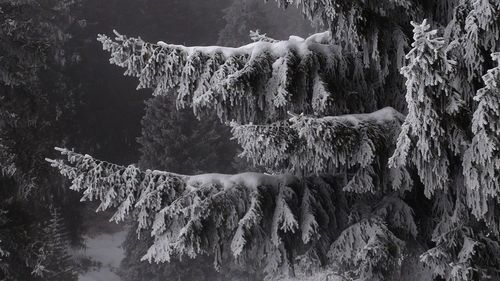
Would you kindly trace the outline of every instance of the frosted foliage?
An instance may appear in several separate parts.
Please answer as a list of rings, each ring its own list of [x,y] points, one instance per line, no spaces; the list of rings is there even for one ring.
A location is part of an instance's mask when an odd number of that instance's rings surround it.
[[[406,203],[400,198],[395,196],[387,196],[382,199],[375,207],[373,213],[382,218],[389,224],[392,228],[401,230],[412,236],[416,238],[418,233],[417,226],[415,223],[413,216],[413,211],[410,206]]]
[[[434,212],[441,214],[432,234],[432,240],[436,245],[420,254],[420,259],[423,264],[429,267],[434,276],[439,276],[448,281],[469,280],[498,280],[498,274],[491,268],[497,268],[500,257],[497,252],[499,248],[497,239],[490,230],[478,230],[476,225],[471,226],[469,222],[472,217],[468,208],[466,195],[468,187],[464,183],[463,178],[457,177],[452,184],[456,186],[457,196],[454,198],[444,193],[440,193],[435,203]]]
[[[360,221],[344,230],[336,241],[332,244],[328,254],[330,259],[333,264],[339,266],[339,271],[349,280],[372,281],[381,280],[379,281],[387,280],[387,273],[400,265],[403,257],[404,242],[395,236],[379,218],[368,218]],[[343,269],[347,269],[343,273]]]
[[[2,144],[2,140],[0,138],[0,175],[7,176],[11,176],[15,174],[16,170],[15,163],[14,164],[15,158],[15,156],[9,151],[8,147]]]
[[[274,39],[267,36],[267,34],[261,34],[258,30],[252,31],[254,30],[250,30],[249,34],[252,41],[261,41],[274,43],[279,42],[279,40]]]
[[[6,266],[5,262],[5,258],[9,257],[10,254],[5,244],[5,239],[2,234],[0,237],[0,269],[3,273],[4,269],[4,266]],[[9,212],[3,209],[0,209],[0,226],[4,227],[4,226],[8,221],[8,217],[5,215]]]
[[[436,276],[446,276],[448,268],[448,262],[451,257],[440,247],[434,247],[424,253],[421,257],[421,262],[422,262],[430,266],[433,270],[433,274]]]
[[[413,5],[411,1],[403,0],[386,0],[378,1],[376,5],[366,2],[348,2],[335,0],[331,1],[303,0],[287,1],[289,0],[275,0],[279,6],[287,8],[290,5],[295,5],[307,19],[327,27],[331,30],[333,38],[337,41],[342,42],[341,47],[347,52],[356,52],[361,49],[364,50],[363,59],[366,67],[372,64],[381,64],[381,58],[378,48],[378,36],[377,32],[367,34],[360,28],[367,19],[370,13],[382,17],[389,17],[392,15],[398,15],[401,17],[401,11],[406,14],[411,14],[415,12],[411,9]]]
[[[472,280],[472,269],[462,266],[465,264],[469,263],[470,261],[476,253],[476,248],[479,243],[465,236],[462,248],[458,255],[458,263],[452,265],[451,274],[456,280]]]
[[[441,239],[436,247],[430,249],[422,254],[419,260],[431,268],[434,276],[439,276],[447,280],[453,281],[474,280],[489,280],[492,276],[488,274],[490,263],[493,267],[498,261],[498,255],[489,251],[495,251],[500,249],[497,242],[483,235],[477,236],[471,233],[472,229],[458,225],[454,225]],[[481,264],[477,262],[483,258],[487,260],[481,260]]]
[[[301,215],[302,223],[300,227],[302,235],[302,241],[307,244],[311,241],[318,232],[319,225],[314,214],[314,206],[318,204],[318,203],[311,192],[309,188],[305,188],[301,204]]]
[[[309,179],[300,180],[292,175],[270,175],[255,173],[243,173],[234,175],[216,174],[204,174],[192,176],[150,170],[142,171],[132,165],[125,167],[102,161],[64,149],[58,149],[68,160],[48,160],[72,181],[71,189],[84,193],[82,200],[101,200],[98,210],[105,210],[112,207],[117,209],[111,220],[119,222],[130,216],[138,221],[138,235],[148,231],[154,238],[154,242],[142,259],[150,261],[163,262],[186,255],[193,258],[201,254],[213,254],[215,267],[219,268],[226,257],[222,254],[229,248],[233,257],[240,261],[252,260],[266,268],[266,272],[270,275],[286,273],[295,261],[288,260],[295,246],[289,242],[303,241],[304,245],[308,244],[312,251],[321,245],[317,243],[323,233],[328,233],[329,229],[335,221],[331,199],[333,190],[317,180]],[[312,255],[310,263],[318,264]],[[320,228],[318,221],[324,222]]]
[[[61,214],[55,209],[51,209],[51,216],[49,220],[44,222],[39,234],[40,236],[29,246],[34,248],[34,260],[31,262],[26,258],[26,264],[32,266],[32,270],[31,274],[36,278],[41,278],[41,280],[74,280],[77,273],[73,262],[69,253],[70,249],[70,244]]]
[[[451,100],[460,100],[459,96],[455,95],[455,90],[446,83],[454,70],[456,62],[448,58],[446,46],[444,39],[436,36],[437,30],[431,30],[425,19],[422,24],[412,23],[414,27],[414,40],[411,51],[406,55],[409,63],[400,70],[406,79],[406,100],[408,104],[408,113],[401,129],[396,150],[390,161],[391,167],[400,167],[408,163],[414,164],[417,168],[419,176],[425,187],[425,195],[430,196],[437,190],[447,190],[450,179],[449,162],[448,157],[450,153],[455,152],[465,145],[465,137],[458,127],[453,125],[453,117],[456,112],[446,112],[445,105]]]
[[[354,175],[347,188],[350,191],[358,192],[373,191],[374,187],[370,180],[370,175],[374,173],[372,166],[375,162],[377,151],[386,147],[396,138],[399,132],[399,127],[403,120],[403,115],[391,108],[386,108],[369,114],[344,115],[318,118],[310,116],[300,115],[293,116],[287,121],[279,122],[268,125],[239,124],[235,122],[231,123],[232,133],[243,149],[241,156],[247,158],[257,165],[284,170],[296,174],[312,174],[335,173],[339,172],[341,168],[354,169]]]
[[[454,3],[455,7],[451,19],[447,24],[444,30],[444,35],[449,41],[449,45],[455,48],[454,52],[459,56],[458,66],[460,70],[457,74],[457,78],[454,82],[464,97],[472,98],[476,92],[475,84],[485,72],[484,66],[489,60],[489,54],[493,51],[498,51],[500,34],[500,18],[497,16],[500,11],[500,4],[495,0],[483,0],[475,1],[459,0]]]
[[[254,43],[236,48],[213,46],[188,47],[160,42],[155,44],[117,34],[115,40],[100,34],[99,40],[111,55],[110,62],[125,69],[125,74],[139,78],[138,88],[151,88],[154,95],[173,95],[178,108],[190,108],[198,119],[214,111],[222,122],[229,121],[234,137],[242,147],[241,156],[272,174],[253,173],[184,175],[115,165],[67,150],[59,149],[68,159],[49,161],[73,182],[72,188],[83,192],[83,200],[101,200],[100,210],[117,208],[112,220],[121,221],[130,216],[138,222],[138,235],[151,234],[155,239],[143,259],[153,262],[165,262],[174,259],[209,254],[218,270],[227,259],[257,267],[266,274],[266,280],[355,280],[359,281],[396,280],[403,264],[420,258],[420,269],[449,281],[494,279],[500,261],[498,240],[500,211],[497,194],[499,187],[500,107],[498,54],[492,55],[495,66],[483,76],[484,88],[476,90],[485,65],[490,65],[489,53],[498,50],[500,4],[495,0],[449,0],[424,2],[400,0],[364,1],[276,0],[279,6],[296,5],[304,16],[328,31],[303,38],[295,36],[281,42],[254,31],[251,35]],[[409,46],[409,20],[431,17],[413,25],[413,43]]]
[[[103,44],[103,48],[111,52],[110,62],[126,69],[125,74],[139,78],[138,88],[153,88],[155,95],[176,94],[178,107],[191,107],[196,116],[200,117],[203,113],[215,110],[222,121],[236,119],[245,122],[254,120],[275,119],[286,114],[286,110],[321,113],[326,107],[330,95],[323,82],[323,76],[347,71],[343,66],[335,63],[339,54],[335,45],[330,44],[331,37],[329,31],[312,35],[306,39],[292,37],[287,41],[278,41],[262,40],[237,48],[213,46],[207,47],[187,47],[159,42],[155,44],[148,43],[139,38],[128,38],[117,33],[115,41],[103,35],[98,36]]]
[[[464,154],[464,174],[469,187],[467,196],[469,205],[472,209],[473,214],[480,218],[484,217],[488,210],[488,200],[498,198],[500,191],[500,64],[500,53],[495,53],[491,55],[497,65],[486,73],[483,77],[485,87],[479,89],[474,99],[478,104],[473,116],[472,123],[472,131],[474,135],[472,142],[467,150]]]
[[[469,40],[465,40],[465,56],[466,64],[468,67],[468,76],[470,81],[474,77],[480,76],[483,72],[483,67],[484,59],[481,53],[481,49],[483,46],[491,50],[498,50],[499,27],[497,12],[500,8],[500,5],[494,1],[484,0],[472,1],[470,9],[465,21],[465,29],[466,35]]]

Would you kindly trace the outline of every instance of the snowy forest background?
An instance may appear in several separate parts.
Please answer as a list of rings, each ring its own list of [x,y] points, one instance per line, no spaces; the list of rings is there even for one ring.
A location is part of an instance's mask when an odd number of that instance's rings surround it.
[[[114,281],[205,280],[500,280],[500,218],[498,214],[500,182],[500,0],[449,0],[431,1],[385,0],[377,2],[225,0],[0,0],[0,280]],[[123,243],[123,259],[113,268],[92,256],[93,250],[106,247],[97,237],[108,237],[113,244]],[[181,46],[240,46],[255,42],[237,50],[217,47],[192,49]],[[101,202],[79,202],[83,192],[84,198]],[[117,225],[107,222],[111,217],[123,223]]]
[[[87,271],[95,271],[100,265],[85,250],[84,236],[112,235],[124,229],[107,222],[112,213],[102,216],[95,215],[96,204],[80,202],[80,195],[67,189],[67,183],[44,161],[44,157],[53,156],[53,147],[66,145],[121,164],[136,163],[146,166],[186,173],[217,171],[232,172],[247,166],[236,158],[237,145],[229,140],[229,130],[213,118],[199,123],[191,113],[174,111],[175,105],[164,103],[163,97],[149,98],[148,91],[136,91],[136,81],[123,75],[108,63],[108,58],[96,38],[98,33],[108,33],[115,29],[151,40],[166,40],[180,44],[202,45],[219,44],[238,45],[250,42],[249,31],[260,29],[277,38],[287,38],[289,34],[307,35],[314,30],[307,21],[302,19],[297,11],[283,11],[271,3],[265,5],[263,1],[242,1],[222,0],[206,1],[194,0],[58,1],[7,1],[0,1],[0,73],[1,111],[0,126],[1,164],[2,170],[0,197],[0,280],[77,280],[94,281],[107,280],[111,275],[104,274],[82,278]],[[140,261],[140,252],[148,241],[138,242],[132,229],[125,244],[127,257],[116,273],[124,280],[220,280],[224,278],[213,269],[211,261],[203,260],[194,265],[179,263],[172,267],[167,265],[155,266]],[[69,257],[84,247],[83,257]],[[164,132],[155,135],[162,127]],[[61,244],[62,248],[50,244]]]

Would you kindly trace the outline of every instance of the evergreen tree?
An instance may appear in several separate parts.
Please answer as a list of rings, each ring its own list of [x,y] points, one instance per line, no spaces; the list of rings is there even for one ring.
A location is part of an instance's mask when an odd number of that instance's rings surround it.
[[[219,124],[214,116],[208,116],[198,121],[189,110],[176,110],[174,100],[169,96],[157,96],[146,102],[146,113],[142,120],[142,133],[138,140],[141,147],[141,157],[138,165],[144,169],[157,169],[173,171],[179,173],[193,173],[221,171],[226,172],[231,172],[230,164],[235,154],[236,145],[229,142],[230,132],[226,127]]]
[[[47,280],[62,280],[66,281],[77,280],[77,276],[75,273],[75,264],[68,252],[70,245],[70,240],[60,213],[52,208],[49,214],[39,214],[35,216],[26,211],[27,208],[31,207],[29,203],[20,201],[7,204],[2,201],[2,207],[8,211],[2,210],[0,221],[0,235],[2,255],[0,259],[0,280],[38,281]],[[37,220],[48,218],[41,223]]]
[[[70,30],[79,26],[79,22],[73,17],[72,10],[78,1],[67,0],[14,0],[0,2],[0,191],[0,204],[2,211],[0,234],[5,254],[1,257],[0,280],[44,280],[36,274],[35,266],[40,247],[44,240],[35,241],[42,227],[37,224],[49,217],[48,205],[69,206],[79,199],[63,189],[63,181],[43,164],[47,149],[54,143],[63,142],[69,137],[63,133],[71,125],[71,119],[76,98],[76,86],[64,73],[65,68],[73,63],[73,54],[65,44],[71,39]],[[78,217],[72,208],[64,208],[64,215],[73,215],[72,221],[78,226]],[[78,235],[71,231],[73,243],[78,241]],[[77,279],[75,276],[66,280]]]
[[[71,89],[61,72],[68,59],[64,52],[64,45],[70,37],[68,30],[75,21],[70,14],[71,1],[14,1],[0,2],[0,36],[1,40],[0,49],[2,53],[0,71],[0,147],[3,161],[10,161],[2,164],[3,172],[8,167],[8,174],[16,178],[22,193],[27,193],[40,183],[35,181],[36,175],[34,166],[44,159],[39,156],[46,152],[39,153],[45,146],[38,146],[32,140],[36,138],[40,141],[48,141],[52,136],[47,136],[47,126],[64,126],[63,121],[69,112],[65,110],[71,105]],[[36,161],[25,161],[28,156],[35,157]]]
[[[228,129],[217,122],[215,116],[209,116],[201,120],[196,120],[192,113],[187,110],[175,111],[175,101],[169,96],[158,96],[146,101],[146,112],[142,122],[142,134],[138,141],[141,146],[141,157],[138,166],[144,169],[151,168],[174,171],[181,173],[194,173],[220,171],[231,172],[231,163],[236,152],[236,147],[234,143],[229,142],[230,133]],[[125,248],[125,257],[122,263],[120,274],[123,279],[128,281],[151,280],[226,280],[225,274],[230,274],[233,280],[238,273],[238,268],[221,273],[216,272],[211,265],[210,258],[206,256],[200,256],[193,260],[187,259],[166,264],[152,264],[140,260],[153,240],[147,233],[141,233],[139,241],[135,230],[131,229],[124,244]]]
[[[312,33],[313,29],[307,20],[301,19],[299,12],[295,9],[281,10],[271,3],[266,3],[260,0],[233,0],[229,6],[224,11],[224,17],[226,24],[219,32],[218,44],[226,46],[238,46],[250,42],[249,31],[261,31],[274,38],[286,38],[292,33],[304,36]]]
[[[117,207],[113,220],[120,221],[129,215],[137,219],[138,231],[148,230],[154,239],[143,259],[152,262],[168,262],[172,259],[211,254],[216,269],[221,269],[229,259],[262,270],[268,280],[429,280],[433,278],[449,280],[495,280],[500,278],[498,195],[498,69],[494,66],[484,77],[485,88],[480,80],[485,68],[491,68],[498,55],[490,53],[499,49],[500,3],[496,1],[404,1],[355,2],[347,1],[277,0],[278,5],[286,7],[294,2],[307,19],[321,24],[328,30],[305,38],[293,36],[284,42],[260,36],[256,42],[236,48],[222,47],[189,47],[159,42],[155,44],[116,33],[115,40],[100,34],[99,39],[111,54],[111,63],[126,69],[125,74],[139,78],[139,88],[152,88],[154,96],[173,96],[178,108],[190,108],[199,119],[214,111],[222,122],[230,122],[233,135],[243,149],[242,156],[266,168],[268,173],[212,174],[186,175],[112,164],[70,150],[57,148],[67,160],[48,160],[72,181],[72,189],[83,192],[83,200],[101,200],[100,210]],[[421,210],[422,206],[432,206],[432,211]]]
[[[53,208],[51,211],[51,217],[45,224],[42,230],[40,242],[42,246],[37,249],[37,261],[34,269],[33,274],[40,277],[44,280],[66,281],[68,280],[76,280],[76,273],[74,264],[68,252],[70,245],[67,232],[61,215],[57,209]]]

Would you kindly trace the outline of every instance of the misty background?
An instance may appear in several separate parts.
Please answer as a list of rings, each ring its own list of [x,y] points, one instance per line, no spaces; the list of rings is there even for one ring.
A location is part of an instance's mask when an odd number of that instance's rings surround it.
[[[31,179],[28,184],[23,180],[0,177],[1,202],[0,231],[4,246],[11,249],[10,254],[0,261],[0,266],[9,267],[7,280],[38,280],[32,270],[51,271],[50,267],[66,266],[77,273],[55,276],[50,280],[112,281],[181,280],[257,280],[262,278],[261,273],[233,264],[219,273],[214,270],[210,258],[185,259],[168,264],[154,265],[140,261],[150,241],[146,234],[138,241],[133,225],[116,225],[107,221],[111,215],[95,215],[96,203],[79,202],[80,195],[67,189],[67,183],[44,161],[44,157],[53,157],[53,146],[62,146],[89,153],[101,159],[120,164],[136,163],[142,168],[159,169],[188,174],[203,172],[230,172],[255,169],[237,158],[238,147],[232,142],[227,128],[213,117],[198,121],[190,111],[177,111],[174,104],[165,97],[152,98],[149,90],[135,90],[137,82],[134,78],[123,76],[121,70],[109,64],[109,58],[96,38],[100,32],[111,36],[114,29],[130,36],[140,36],[147,41],[154,42],[161,40],[172,44],[237,46],[252,42],[249,36],[250,30],[258,30],[275,39],[287,39],[289,35],[307,36],[315,30],[295,9],[282,10],[273,3],[266,4],[261,0],[111,0],[42,1],[48,10],[46,14],[22,1],[0,1],[0,15],[5,23],[12,19],[12,27],[2,26],[2,34],[20,32],[16,40],[1,40],[4,67],[23,67],[18,64],[26,54],[19,53],[19,43],[26,41],[44,46],[41,64],[48,65],[26,74],[16,84],[7,77],[0,89],[6,95],[1,106],[13,114],[15,121],[0,124],[2,139],[12,142],[11,154],[15,156],[16,169]],[[55,244],[69,243],[71,250],[58,258],[44,256],[43,248],[35,245],[52,238]],[[39,29],[39,41],[20,27],[23,18],[32,26],[54,25],[54,29]],[[62,34],[52,40],[42,39],[58,32]],[[22,186],[29,186],[25,195],[18,193]],[[32,76],[34,83],[21,82]]]

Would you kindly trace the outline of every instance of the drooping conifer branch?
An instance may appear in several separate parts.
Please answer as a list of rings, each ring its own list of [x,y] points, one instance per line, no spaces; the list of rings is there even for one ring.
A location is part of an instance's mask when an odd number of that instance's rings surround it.
[[[207,47],[188,47],[160,42],[156,44],[147,43],[140,38],[129,38],[115,32],[116,36],[115,41],[104,35],[99,35],[99,41],[103,43],[103,48],[111,53],[110,63],[126,68],[125,75],[139,77],[139,88],[153,88],[155,95],[165,95],[176,92],[178,107],[191,107],[198,118],[206,111],[215,110],[223,122],[234,119],[244,122],[269,119],[275,120],[286,115],[286,111],[323,113],[326,109],[331,95],[326,87],[325,78],[332,75],[343,77],[347,75],[334,75],[346,71],[343,65],[334,62],[342,59],[337,47],[331,43],[329,32],[315,34],[307,38],[291,37],[286,41],[271,42],[259,41],[237,48],[213,46]]]
[[[319,118],[301,115],[294,116],[287,121],[279,122],[268,125],[241,125],[235,122],[231,123],[233,134],[243,149],[242,156],[252,161],[256,165],[268,167],[275,167],[279,170],[300,175],[310,175],[335,174],[349,170],[351,174],[344,190],[362,193],[368,191],[375,192],[372,178],[375,173],[374,166],[378,164],[377,155],[382,155],[381,151],[391,151],[399,133],[400,127],[404,120],[404,116],[392,108],[388,107],[372,113],[331,116]],[[404,177],[403,181],[411,182],[406,172],[399,174]]]
[[[308,244],[314,237],[319,237],[320,229],[316,220],[333,221],[329,216],[328,210],[333,203],[329,201],[334,190],[322,185],[315,184],[313,180],[299,181],[296,177],[289,175],[271,175],[255,173],[243,173],[234,175],[214,174],[204,174],[191,176],[151,170],[142,171],[133,165],[125,166],[116,165],[68,150],[57,148],[68,160],[47,160],[72,182],[72,189],[83,193],[83,200],[100,200],[99,212],[114,206],[117,210],[111,220],[119,222],[130,216],[138,220],[138,232],[148,229],[155,238],[155,242],[150,248],[144,258],[150,261],[162,262],[169,261],[172,256],[186,255],[193,257],[205,253],[214,253],[216,267],[220,266],[221,258],[218,254],[229,248],[236,258],[245,258],[250,252],[264,251],[261,256],[264,263],[268,251],[275,251],[282,257],[275,267],[281,267],[289,253],[284,244],[295,236]]]
[[[101,200],[98,210],[105,210],[112,207],[117,209],[111,220],[119,222],[128,217],[138,220],[138,234],[147,230],[155,239],[143,259],[159,262],[169,261],[173,257],[186,256],[193,257],[202,254],[213,254],[215,267],[220,268],[223,259],[228,258],[228,253],[241,261],[252,259],[263,267],[269,275],[280,274],[294,266],[294,254],[319,268],[323,260],[328,259],[328,247],[336,238],[337,227],[335,189],[320,178],[311,177],[300,179],[291,175],[273,175],[254,173],[244,173],[232,175],[218,174],[183,175],[159,171],[141,170],[132,165],[126,166],[116,165],[65,149],[56,148],[67,160],[47,160],[72,182],[71,188],[83,193],[83,200]],[[386,219],[395,228],[403,227],[401,219],[414,225],[411,212],[398,197],[388,197],[390,204],[381,204],[365,215],[380,223],[365,228],[365,222],[356,227],[365,234],[365,244],[375,239],[394,239],[392,234],[381,220]],[[343,238],[333,246],[336,250],[350,249],[361,253],[363,247],[351,244],[352,235]],[[305,253],[296,253],[296,241],[303,241]],[[399,258],[399,254],[392,253],[383,257],[391,260]],[[364,270],[370,270],[371,263],[365,263]],[[404,247],[397,243],[396,247]],[[413,227],[408,232],[414,232]],[[338,266],[344,266],[339,261]]]
[[[419,176],[425,187],[425,194],[430,197],[436,190],[447,190],[450,182],[450,158],[464,149],[466,142],[465,134],[457,120],[457,116],[463,109],[464,102],[463,98],[449,82],[453,79],[456,63],[448,54],[449,48],[441,37],[437,36],[437,30],[431,30],[425,19],[421,24],[412,22],[414,29],[414,39],[413,48],[407,55],[409,62],[401,71],[407,79],[406,84],[407,88],[406,97],[409,112],[402,126],[397,144],[397,148],[390,161],[391,166],[396,167],[404,166],[408,162],[414,164],[417,168]]]
[[[373,37],[369,34],[366,34],[366,30],[375,27],[371,26],[365,26],[367,18],[371,18],[370,25],[377,21],[373,20],[377,17],[380,21],[389,22],[398,20],[416,13],[415,4],[407,0],[383,0],[376,3],[357,1],[341,1],[337,0],[329,1],[320,1],[298,0],[293,1],[283,0],[275,0],[278,6],[286,8],[291,5],[295,5],[301,12],[304,16],[312,22],[319,23],[329,29],[333,33],[332,37],[337,41],[342,42],[342,48],[353,52],[373,50],[372,55],[377,62],[381,58],[376,58],[377,48],[377,36]],[[368,56],[367,53],[362,56]],[[398,17],[394,17],[397,13]],[[397,25],[397,22],[392,23]]]
[[[494,213],[496,201],[498,200],[500,191],[500,53],[495,53],[491,55],[497,65],[488,71],[483,77],[485,87],[479,89],[474,99],[478,102],[478,106],[474,113],[472,121],[472,131],[474,134],[471,144],[464,154],[463,171],[469,187],[467,196],[469,205],[472,209],[472,213],[478,218],[482,218],[489,212]],[[489,222],[495,225],[500,225],[496,220]],[[497,231],[500,230],[497,226]]]
[[[391,271],[400,266],[398,261],[404,254],[405,243],[394,235],[388,228],[383,221],[378,218],[368,218],[360,221],[347,228],[331,246],[328,254],[330,259],[334,260],[343,265],[352,272],[343,273],[348,276],[358,276],[362,280],[385,280],[384,272],[387,270]]]

